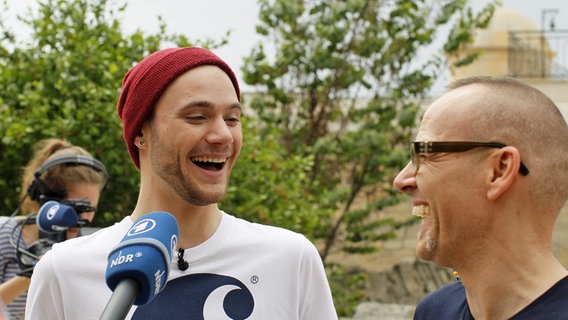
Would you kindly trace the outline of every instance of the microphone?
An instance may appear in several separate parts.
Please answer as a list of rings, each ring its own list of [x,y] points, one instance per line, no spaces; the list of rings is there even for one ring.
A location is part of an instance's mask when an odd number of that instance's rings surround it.
[[[66,230],[71,227],[78,225],[78,215],[73,207],[54,201],[48,201],[41,206],[36,217],[36,223],[41,231],[51,234],[58,233]]]
[[[106,272],[106,284],[113,292],[99,320],[124,319],[128,313],[133,304],[138,305],[146,304],[165,288],[166,283],[170,270],[170,264],[172,260],[172,255],[177,245],[178,237],[178,225],[174,216],[166,212],[153,212],[143,216],[135,222],[118,245],[113,248],[108,257]]]

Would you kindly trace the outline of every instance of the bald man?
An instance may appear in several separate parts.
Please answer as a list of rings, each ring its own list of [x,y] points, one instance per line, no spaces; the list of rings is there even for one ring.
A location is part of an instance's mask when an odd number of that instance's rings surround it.
[[[423,299],[416,308],[414,319],[568,319],[568,271],[552,254],[552,234],[556,220],[568,197],[568,127],[557,107],[548,97],[534,88],[509,78],[483,77],[472,77],[452,83],[448,92],[434,102],[425,112],[415,140],[411,145],[412,159],[394,180],[394,187],[412,196],[413,214],[423,218],[418,237],[416,252],[420,258],[459,271],[459,281],[446,286]]]

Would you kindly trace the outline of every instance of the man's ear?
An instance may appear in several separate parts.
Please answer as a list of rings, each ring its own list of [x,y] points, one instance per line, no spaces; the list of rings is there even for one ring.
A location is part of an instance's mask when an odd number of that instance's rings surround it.
[[[520,153],[515,147],[507,146],[497,150],[491,157],[492,173],[489,180],[489,187],[487,190],[487,196],[489,200],[495,200],[508,190],[519,175],[520,164],[521,160]]]
[[[134,138],[134,143],[136,147],[140,148],[144,148],[148,143],[148,141],[146,141],[144,133],[147,129],[148,131],[148,121],[146,121],[138,133]]]
[[[134,141],[134,145],[140,149],[145,147],[146,142],[143,137],[142,133],[139,133],[139,134],[135,136]]]

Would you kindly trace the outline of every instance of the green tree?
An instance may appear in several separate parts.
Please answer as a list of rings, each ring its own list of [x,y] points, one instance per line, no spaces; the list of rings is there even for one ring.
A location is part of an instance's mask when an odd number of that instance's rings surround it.
[[[420,107],[434,82],[444,69],[447,55],[454,58],[456,66],[471,62],[477,55],[459,56],[460,49],[471,42],[473,30],[488,26],[495,4],[490,4],[480,12],[474,13],[465,0],[449,1],[405,0],[386,1],[370,0],[260,0],[260,23],[255,30],[263,39],[246,58],[242,69],[245,82],[256,87],[262,93],[253,97],[250,104],[258,121],[256,126],[262,136],[278,131],[281,158],[303,158],[303,187],[295,191],[317,201],[317,225],[297,228],[320,244],[322,258],[334,275],[342,273],[328,260],[331,253],[341,251],[353,254],[374,252],[379,242],[395,237],[397,229],[417,221],[411,218],[401,221],[384,218],[380,210],[401,200],[391,187],[394,176],[409,159],[408,148]],[[350,296],[347,302],[335,300],[341,315],[350,314],[353,304]],[[442,29],[450,30],[447,41],[438,45],[435,40]],[[312,210],[309,206],[297,210]]]
[[[107,166],[111,178],[103,195],[95,221],[95,225],[104,226],[112,223],[130,213],[137,198],[138,173],[131,163],[122,138],[122,127],[116,113],[116,105],[123,76],[134,64],[148,54],[166,46],[183,46],[191,43],[184,35],[167,34],[165,24],[157,17],[161,28],[156,34],[146,34],[139,30],[127,35],[122,32],[120,18],[127,6],[113,1],[65,0],[47,0],[39,2],[37,12],[30,11],[26,16],[17,18],[31,29],[31,34],[24,40],[17,39],[5,21],[10,11],[5,0],[0,15],[0,133],[0,189],[3,195],[1,202],[3,208],[16,208],[19,200],[21,169],[30,158],[32,145],[42,139],[50,137],[64,138],[89,150]],[[216,42],[209,39],[193,42],[203,46],[216,47],[226,43],[226,38]],[[1,214],[11,214],[8,209]]]

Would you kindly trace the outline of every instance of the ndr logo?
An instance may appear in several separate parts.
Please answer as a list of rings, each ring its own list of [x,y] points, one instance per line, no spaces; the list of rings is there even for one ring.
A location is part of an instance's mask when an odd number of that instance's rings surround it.
[[[143,219],[131,227],[127,234],[127,236],[133,236],[145,233],[150,231],[154,229],[156,225],[156,222],[152,219]]]
[[[173,234],[170,240],[170,259],[171,257],[171,256],[176,250],[178,239],[176,234]]]
[[[54,218],[60,207],[58,204],[55,205],[49,208],[46,215],[48,220],[52,220]]]
[[[134,254],[130,254],[122,255],[122,251],[119,251],[118,256],[114,259],[111,261],[110,268],[117,266],[124,263],[129,263],[133,262]]]
[[[155,281],[154,295],[156,295],[162,290],[163,286],[163,284],[162,286],[164,280],[165,270],[162,270],[158,269],[155,273],[154,275]]]

